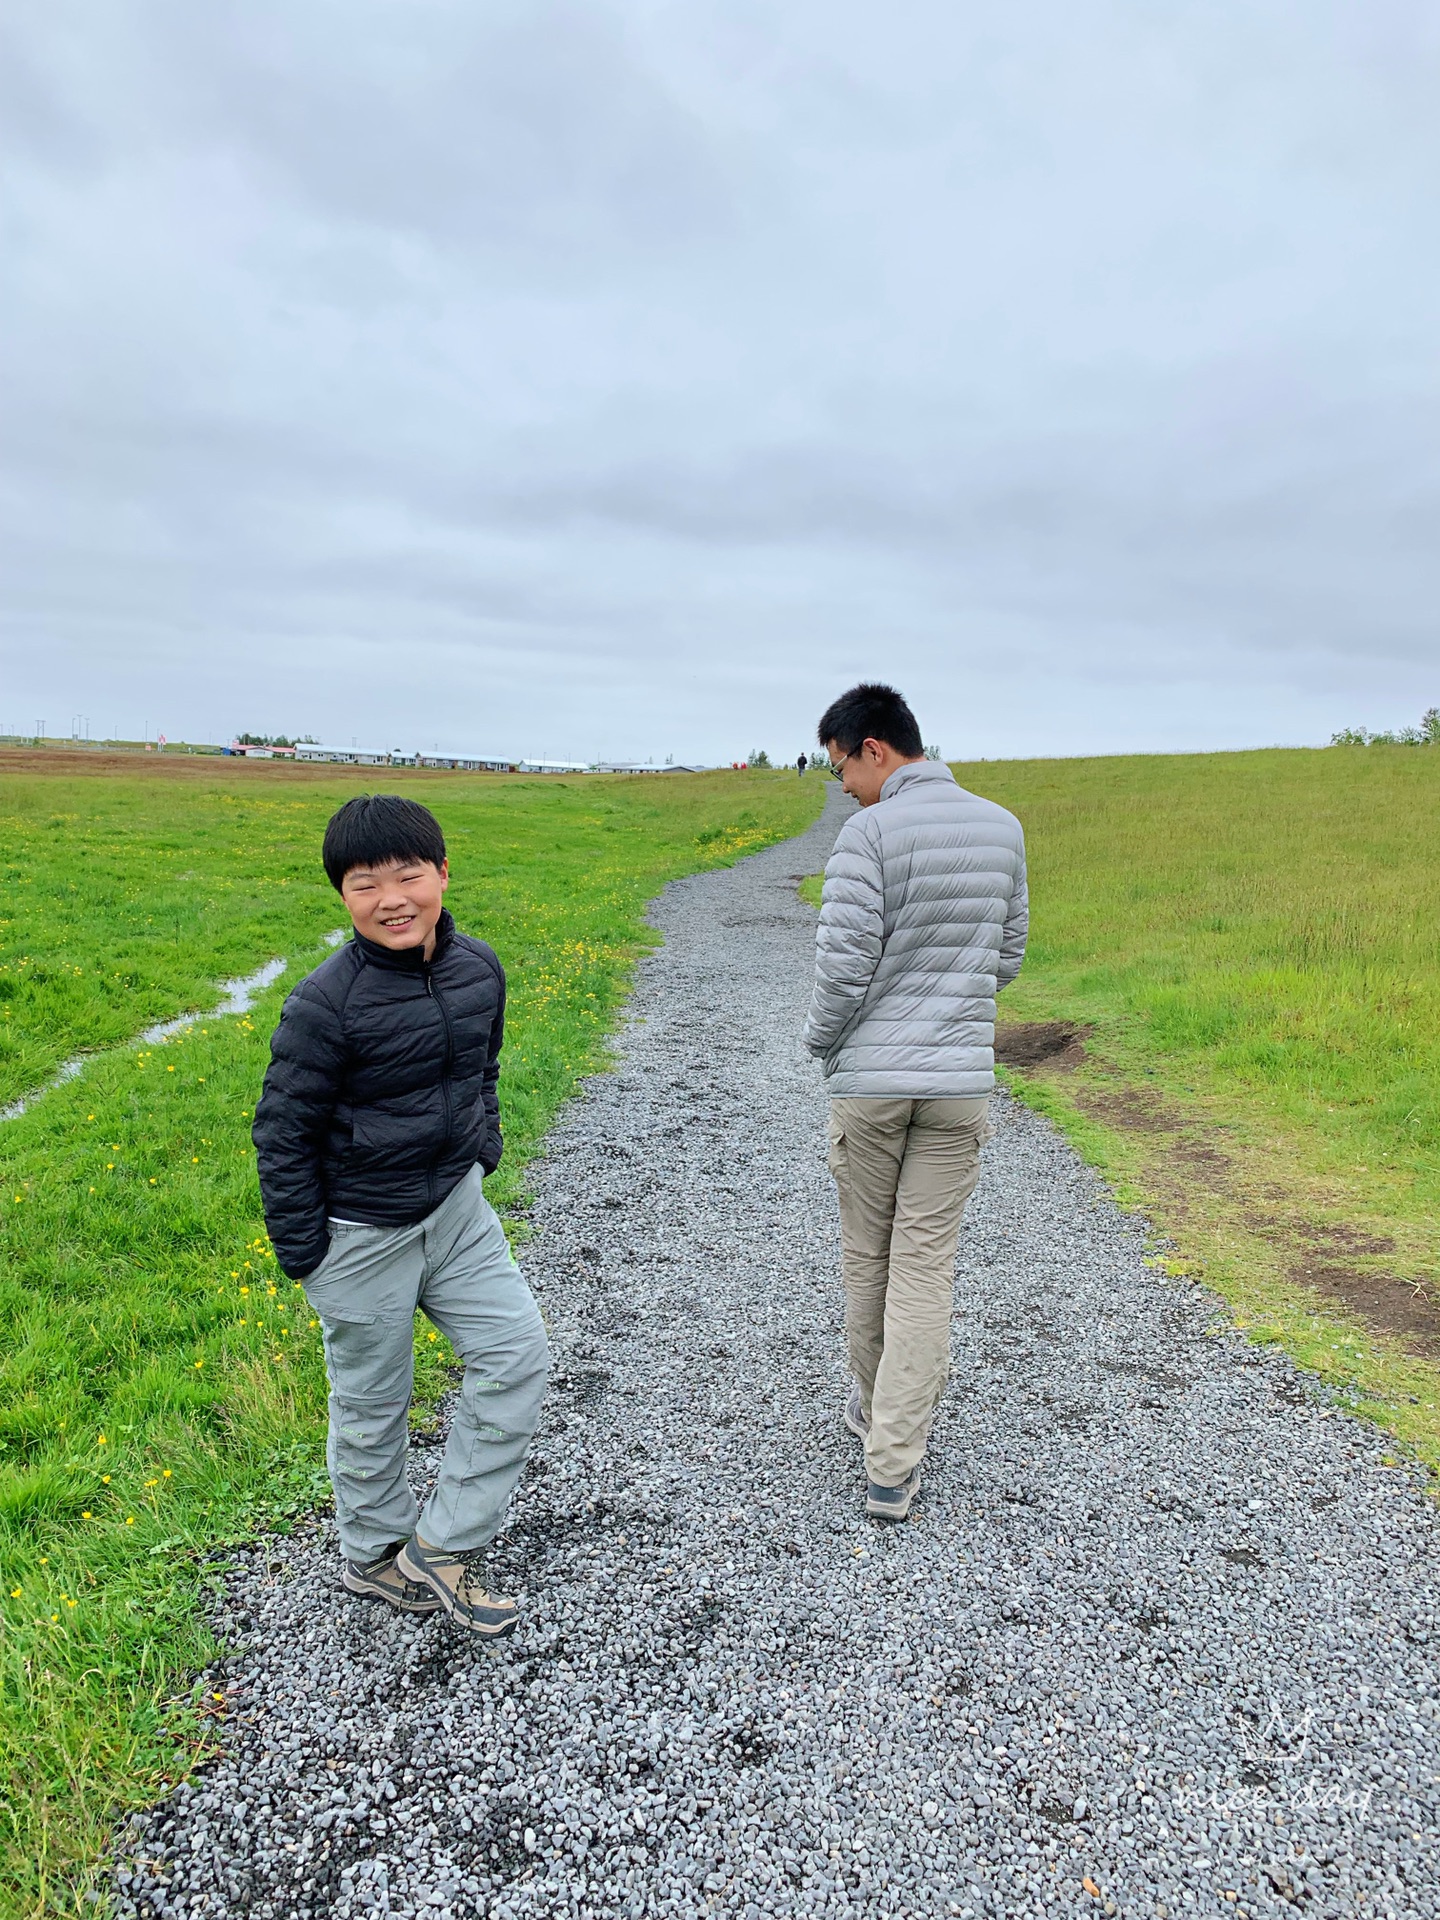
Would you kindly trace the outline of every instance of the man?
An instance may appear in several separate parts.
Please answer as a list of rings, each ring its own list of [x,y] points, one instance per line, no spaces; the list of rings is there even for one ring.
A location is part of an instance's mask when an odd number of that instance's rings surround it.
[[[925,759],[916,720],[900,693],[885,685],[861,684],[832,703],[817,733],[835,775],[860,806],[842,827],[825,872],[814,990],[803,1038],[822,1064],[831,1098],[828,1157],[840,1200],[847,1350],[853,1383],[844,1418],[866,1446],[866,1512],[889,1521],[909,1517],[931,1422],[947,1380],[956,1245],[963,1205],[975,1188],[993,1084],[995,994],[1019,973],[1029,924],[1024,843],[1019,821],[1001,807],[961,788],[946,765]]]
[[[797,773],[802,779],[807,769],[807,755],[803,752],[797,756],[796,766],[797,768]]]

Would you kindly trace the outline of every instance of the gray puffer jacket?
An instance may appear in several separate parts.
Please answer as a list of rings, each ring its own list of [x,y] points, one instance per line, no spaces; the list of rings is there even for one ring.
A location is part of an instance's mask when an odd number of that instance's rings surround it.
[[[816,980],[803,1038],[810,1051],[821,1058],[831,1096],[918,1097],[982,1096],[992,1090],[995,994],[1019,973],[1029,925],[1023,829],[1009,811],[960,787],[946,765],[928,761],[903,765],[886,780],[879,800],[846,820],[826,867],[817,944]]]

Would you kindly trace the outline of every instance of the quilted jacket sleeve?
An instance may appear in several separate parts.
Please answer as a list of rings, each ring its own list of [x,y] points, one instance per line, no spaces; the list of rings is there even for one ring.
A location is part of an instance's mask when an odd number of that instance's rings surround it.
[[[883,944],[883,873],[877,837],[867,831],[862,820],[854,819],[843,828],[825,870],[813,992],[803,1036],[809,1052],[823,1058],[835,1049],[860,1009],[880,958]]]
[[[329,1248],[326,1195],[320,1156],[333,1112],[343,1088],[345,1057],[341,1015],[328,997],[309,982],[303,982],[288,996],[271,1043],[272,1055],[252,1129],[267,1227],[280,1266],[290,1278],[303,1280],[319,1266]]]
[[[506,990],[504,970],[496,958],[494,963],[498,981],[498,1001],[490,1036],[489,1054],[483,1080],[482,1097],[487,1122],[486,1139],[479,1160],[483,1173],[488,1176],[494,1172],[500,1163],[503,1152],[498,1093],[501,1049],[503,1045]]]
[[[1029,917],[1027,872],[1022,848],[1019,870],[1015,880],[1003,928],[997,972],[997,990],[1008,985],[1018,976],[1026,947]]]

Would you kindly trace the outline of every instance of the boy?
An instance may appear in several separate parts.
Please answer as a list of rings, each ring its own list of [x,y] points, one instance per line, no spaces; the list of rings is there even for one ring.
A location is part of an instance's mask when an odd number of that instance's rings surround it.
[[[487,1638],[511,1633],[518,1619],[515,1601],[487,1593],[466,1566],[499,1530],[535,1429],[549,1365],[543,1324],[481,1185],[502,1157],[497,1088],[505,999],[504,970],[488,945],[458,931],[442,900],[450,877],[442,829],[427,808],[400,796],[362,794],[338,809],[325,830],[323,862],[353,921],[355,938],[303,980],[286,999],[253,1129],[266,1220],[277,1259],[288,1276],[300,1280],[322,1327],[330,1386],[328,1456],[348,1588],[410,1613],[444,1612],[462,1628]],[[419,1516],[405,1473],[417,1306],[448,1336],[465,1365],[436,1489]]]

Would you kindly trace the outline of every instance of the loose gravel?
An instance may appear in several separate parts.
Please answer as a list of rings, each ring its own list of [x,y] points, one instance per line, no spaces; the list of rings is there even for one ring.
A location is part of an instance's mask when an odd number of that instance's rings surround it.
[[[836,1215],[823,1157],[824,1099],[799,1042],[815,924],[793,883],[821,864],[846,802],[832,793],[824,820],[801,839],[667,889],[654,914],[666,944],[642,963],[615,1073],[595,1078],[558,1127],[541,1170],[525,1264],[552,1331],[558,1364],[547,1419],[491,1575],[529,1598],[527,1627],[500,1653],[341,1595],[332,1525],[265,1542],[232,1561],[219,1626],[230,1651],[207,1685],[226,1696],[223,1757],[124,1833],[114,1886],[121,1915],[312,1916],[959,1915],[1437,1915],[1437,1522],[1414,1474],[1278,1355],[1249,1347],[1208,1296],[1147,1260],[1147,1235],[1044,1122],[1000,1096],[982,1184],[962,1232],[952,1377],[913,1521],[896,1529],[863,1518],[861,1453],[844,1428]]]

